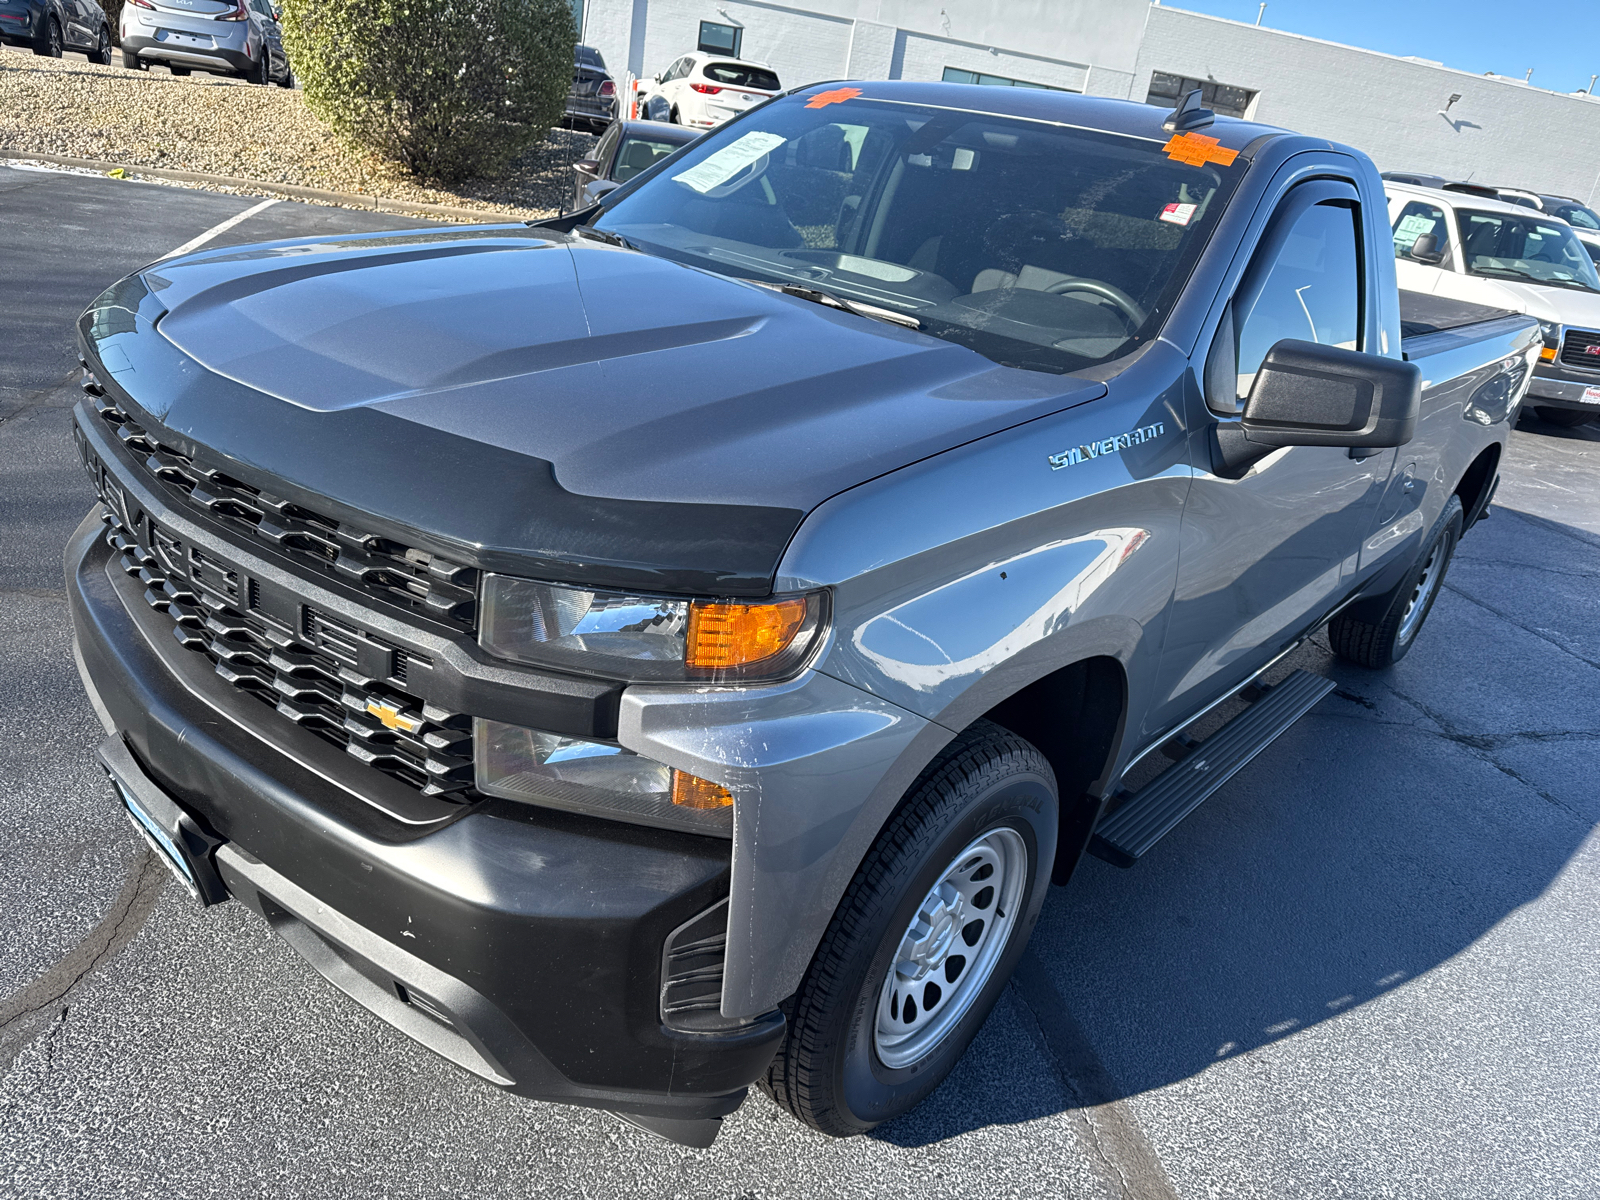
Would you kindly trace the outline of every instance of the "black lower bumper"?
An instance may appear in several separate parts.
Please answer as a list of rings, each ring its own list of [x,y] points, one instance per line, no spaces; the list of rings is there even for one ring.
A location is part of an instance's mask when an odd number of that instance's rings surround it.
[[[97,515],[78,528],[66,551],[69,594],[82,674],[98,709],[127,755],[111,755],[129,793],[150,787],[219,844],[208,859],[229,892],[258,912],[326,977],[376,1014],[466,1069],[518,1094],[641,1115],[659,1131],[694,1139],[687,1125],[731,1112],[770,1060],[785,1027],[779,1013],[727,1032],[688,1035],[663,1026],[660,1011],[662,945],[672,931],[719,902],[728,888],[728,843],[500,802],[464,806],[458,819],[420,831],[391,820],[356,798],[365,766],[285,721],[219,679],[203,656],[185,650],[171,635],[170,620],[140,602],[142,585],[113,568]]]
[[[1600,415],[1600,371],[1580,371],[1570,370],[1559,364],[1541,363],[1535,369],[1524,400],[1524,406],[1558,408],[1589,412]]]

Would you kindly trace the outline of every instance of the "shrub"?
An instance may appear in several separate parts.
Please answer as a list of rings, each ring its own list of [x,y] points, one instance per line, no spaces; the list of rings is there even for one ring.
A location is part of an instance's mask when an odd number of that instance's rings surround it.
[[[339,136],[407,168],[421,178],[449,183],[477,175],[492,175],[559,121],[571,80],[576,31],[569,0],[283,0],[283,38],[309,108]]]
[[[124,4],[124,0],[100,0],[100,6],[105,15],[107,25],[109,29],[113,45],[120,45],[120,17]]]

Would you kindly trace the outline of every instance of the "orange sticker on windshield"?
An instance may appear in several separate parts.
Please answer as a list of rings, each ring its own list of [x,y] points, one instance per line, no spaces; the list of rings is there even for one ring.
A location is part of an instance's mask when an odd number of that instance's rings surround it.
[[[818,109],[832,104],[841,103],[860,95],[862,89],[846,87],[833,89],[822,92],[811,98],[805,107],[809,109]]]
[[[1170,159],[1193,166],[1203,166],[1211,161],[1223,166],[1230,166],[1239,154],[1236,150],[1221,148],[1219,139],[1196,133],[1175,134],[1163,148]]]

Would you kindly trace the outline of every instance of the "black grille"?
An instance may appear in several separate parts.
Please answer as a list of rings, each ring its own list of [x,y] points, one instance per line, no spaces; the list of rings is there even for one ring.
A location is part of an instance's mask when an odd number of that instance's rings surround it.
[[[1600,331],[1580,330],[1567,330],[1560,357],[1562,363],[1577,368],[1600,372]]]
[[[99,414],[149,477],[165,485],[177,498],[229,528],[245,531],[298,562],[390,602],[470,632],[476,627],[477,570],[361,530],[278,497],[198,463],[175,448],[160,442],[108,396],[94,394],[101,390],[86,379],[85,389]]]
[[[429,705],[394,685],[404,681],[404,653],[305,604],[285,603],[262,588],[272,588],[207,550],[181,542],[130,503],[115,483],[95,473],[102,483],[108,544],[120,555],[120,569],[145,584],[144,601],[173,620],[172,632],[180,644],[209,658],[217,674],[297,725],[342,748],[357,759],[429,795],[463,801],[475,799],[470,717]]]

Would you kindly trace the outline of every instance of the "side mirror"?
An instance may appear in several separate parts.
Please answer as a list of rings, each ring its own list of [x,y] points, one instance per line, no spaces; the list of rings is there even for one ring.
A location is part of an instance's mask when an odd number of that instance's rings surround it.
[[[1273,449],[1288,446],[1329,446],[1356,450],[1390,448],[1407,444],[1414,435],[1420,411],[1421,371],[1414,363],[1293,339],[1283,339],[1269,350],[1256,374],[1240,421],[1217,424],[1217,446],[1223,467],[1235,470],[1263,457]]]
[[[601,162],[596,159],[588,158],[575,161],[572,165],[575,171],[597,177],[601,172]]]
[[[608,180],[597,180],[585,186],[583,190],[584,204],[589,205],[599,202],[602,197],[621,186],[616,182]]]
[[[1445,254],[1438,246],[1438,237],[1434,234],[1429,233],[1418,236],[1407,253],[1409,258],[1420,263],[1435,265],[1443,261]]]

